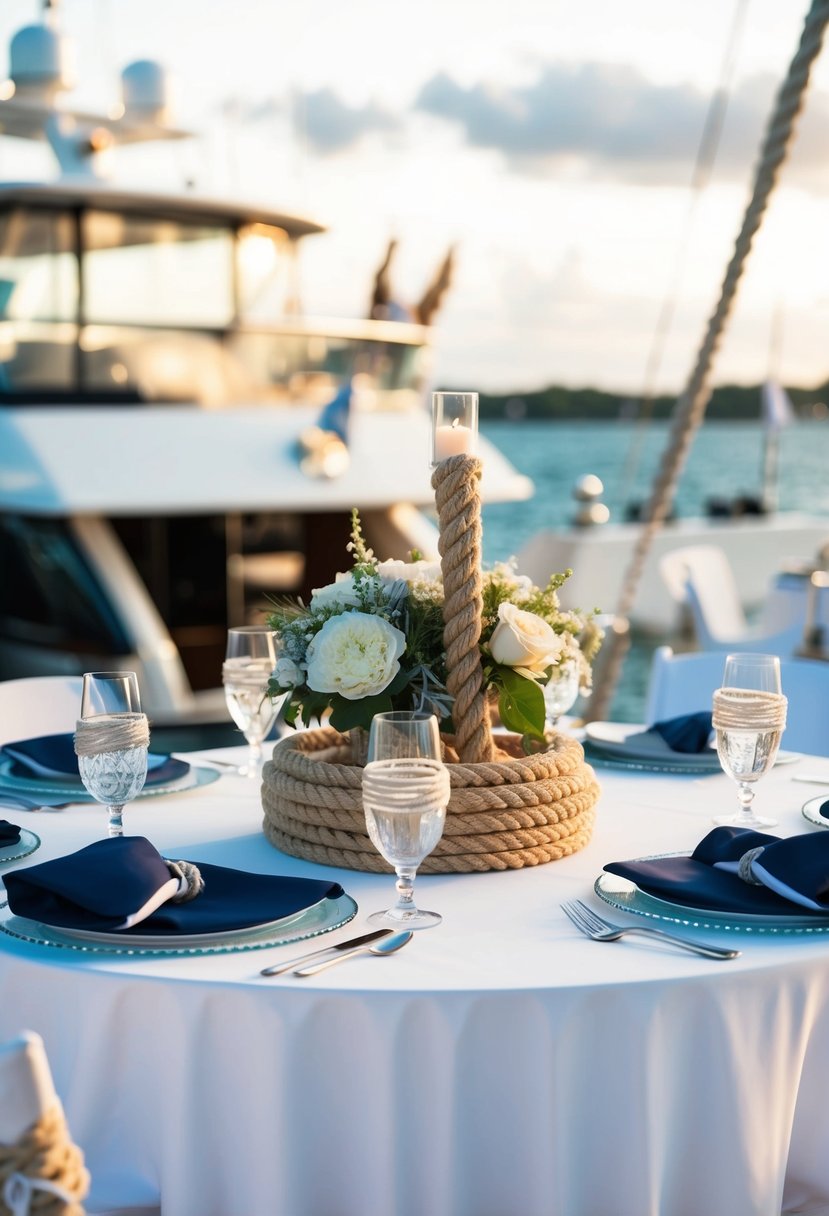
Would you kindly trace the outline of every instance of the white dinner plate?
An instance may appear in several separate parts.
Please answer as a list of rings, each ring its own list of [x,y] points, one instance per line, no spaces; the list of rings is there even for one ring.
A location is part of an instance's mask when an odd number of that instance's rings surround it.
[[[829,794],[814,797],[806,802],[801,809],[803,816],[811,823],[823,828],[829,828],[829,819],[820,814],[820,807],[829,801]]]
[[[245,929],[211,934],[185,935],[131,935],[86,931],[52,927],[11,913],[7,903],[0,904],[0,931],[20,940],[50,947],[70,949],[84,952],[126,955],[198,955],[244,951],[308,939],[340,927],[353,919],[357,911],[357,904],[349,895],[343,893],[335,898],[326,897],[310,907],[290,916]]]
[[[35,852],[40,846],[41,840],[35,833],[27,829],[21,828],[19,841],[0,847],[0,865],[25,858]]]
[[[8,759],[0,759],[0,789],[12,794],[55,796],[66,795],[66,801],[91,802],[95,801],[83,786],[79,779],[68,779],[64,781],[30,778],[15,775],[8,771],[12,762]],[[209,784],[219,779],[222,774],[217,768],[192,765],[187,773],[166,784],[145,786],[136,797],[142,798],[189,790]]]
[[[652,919],[665,921],[696,929],[739,931],[748,933],[781,935],[796,934],[820,934],[829,932],[829,915],[815,914],[770,915],[714,911],[672,902],[650,894],[637,886],[633,881],[612,873],[603,872],[594,883],[595,893],[606,903],[617,909]],[[638,860],[654,860],[650,857]]]

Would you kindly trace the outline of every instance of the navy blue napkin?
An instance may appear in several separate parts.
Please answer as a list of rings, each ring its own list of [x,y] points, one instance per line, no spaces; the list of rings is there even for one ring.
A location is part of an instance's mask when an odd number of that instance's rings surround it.
[[[11,912],[56,928],[115,932],[124,921],[146,905],[171,878],[171,872],[154,846],[144,837],[125,836],[102,839],[70,855],[12,872],[4,878]],[[329,881],[249,873],[187,859],[196,862],[205,884],[202,893],[186,903],[165,903],[136,925],[120,931],[119,936],[142,935],[170,936],[215,933],[250,928],[299,913],[325,899],[342,895],[341,885]]]
[[[680,716],[654,723],[649,730],[661,736],[672,750],[685,754],[697,754],[707,750],[712,730],[712,713],[708,710]]]
[[[33,738],[5,744],[0,750],[0,754],[12,761],[9,772],[13,775],[30,779],[41,778],[49,780],[80,780],[72,732]],[[148,773],[145,786],[167,784],[183,777],[189,772],[190,766],[185,762],[167,756],[150,753],[148,757]]]
[[[699,772],[720,772],[721,768],[716,751],[707,746],[711,731],[711,712],[701,712],[661,721],[642,731],[635,731],[619,741],[607,740],[588,736],[584,743],[585,754],[598,762],[604,759],[640,762],[646,767],[650,764],[655,768],[683,769]]]
[[[0,820],[0,848],[6,847],[19,842],[20,838],[20,830],[19,826],[5,820]]]
[[[829,837],[814,832],[785,839],[747,829],[723,826],[714,829],[705,836],[690,857],[667,857],[607,864],[605,870],[633,881],[642,891],[677,904],[714,911],[764,915],[804,915],[811,911],[829,915]],[[750,867],[751,876],[763,885],[753,885],[743,879],[737,871],[741,859],[751,850],[763,848]]]

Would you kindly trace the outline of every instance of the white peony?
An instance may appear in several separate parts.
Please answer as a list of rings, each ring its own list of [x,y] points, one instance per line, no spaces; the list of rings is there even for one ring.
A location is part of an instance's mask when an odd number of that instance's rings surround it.
[[[531,677],[541,676],[548,667],[556,663],[566,647],[564,639],[558,635],[548,623],[536,614],[517,608],[514,604],[507,602],[499,605],[499,621],[490,641],[490,649],[495,662],[518,669]]]
[[[303,682],[303,672],[297,663],[287,655],[282,655],[277,660],[273,675],[280,688],[291,688],[295,687]]]
[[[391,582],[401,580],[409,584],[421,582],[442,583],[441,562],[421,560],[410,562],[400,560],[390,559],[377,563],[377,573],[384,581]]]
[[[359,607],[360,599],[357,592],[353,574],[348,572],[336,574],[335,583],[313,590],[310,605],[312,611],[322,608],[343,607]]]
[[[400,669],[399,660],[406,648],[406,636],[383,618],[358,612],[347,612],[327,620],[307,649],[307,685],[314,691],[325,693],[338,693],[348,700],[356,700],[381,693],[392,681]]]

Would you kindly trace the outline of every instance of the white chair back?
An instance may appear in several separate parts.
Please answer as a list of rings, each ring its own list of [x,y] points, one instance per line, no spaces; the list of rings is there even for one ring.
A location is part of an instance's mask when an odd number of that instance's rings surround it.
[[[699,645],[704,649],[711,649],[717,643],[740,640],[747,632],[747,624],[733,572],[725,552],[717,546],[701,545],[681,548],[665,554],[660,561],[660,574],[674,599],[689,604]]]
[[[793,656],[802,643],[804,625],[797,620],[773,632],[762,632],[748,627],[735,578],[728,557],[717,545],[686,546],[665,554],[660,561],[660,572],[672,596],[687,605],[690,612],[698,646],[704,651],[751,651],[776,654],[785,657]]]
[[[693,712],[711,709],[714,690],[721,685],[725,659],[723,652],[697,652],[675,655],[669,646],[657,648],[653,656],[645,710],[646,724]],[[781,661],[782,690],[788,699],[787,724],[782,743],[786,750],[829,756],[829,662],[784,657]]]
[[[16,1144],[58,1101],[42,1038],[37,1034],[28,1030],[7,1044],[0,1045],[0,1143],[9,1146]]]
[[[82,677],[61,675],[24,678],[0,682],[0,745],[28,738],[74,730],[80,709]]]

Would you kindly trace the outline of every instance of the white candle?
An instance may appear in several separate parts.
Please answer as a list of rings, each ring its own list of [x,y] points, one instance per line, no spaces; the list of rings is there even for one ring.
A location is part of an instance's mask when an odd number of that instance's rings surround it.
[[[455,455],[467,454],[473,451],[473,431],[468,427],[459,424],[457,419],[450,425],[439,426],[435,429],[434,454],[436,461],[441,461]]]

